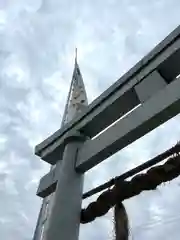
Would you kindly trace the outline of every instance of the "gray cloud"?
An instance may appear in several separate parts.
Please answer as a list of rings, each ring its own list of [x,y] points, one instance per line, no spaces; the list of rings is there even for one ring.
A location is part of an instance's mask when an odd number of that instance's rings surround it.
[[[39,179],[48,171],[49,167],[34,155],[34,146],[57,129],[60,125],[69,85],[71,79],[74,61],[74,48],[78,46],[78,59],[83,75],[90,102],[101,93],[139,60],[178,25],[180,20],[179,11],[180,4],[178,0],[167,1],[163,0],[143,1],[101,1],[95,2],[87,1],[29,0],[6,1],[0,0],[0,151],[1,155],[0,164],[0,226],[1,238],[7,240],[30,240],[32,237],[41,203],[40,199],[35,195]],[[125,202],[130,217],[133,239],[157,239],[171,235],[171,239],[178,239],[179,231],[178,205],[179,193],[179,178],[153,192],[147,192]],[[101,183],[148,159],[169,147],[177,141],[180,135],[179,120],[178,116],[104,162],[87,173],[84,190],[88,189]],[[98,219],[91,224],[81,226],[80,239],[112,239],[112,210],[105,217]],[[84,206],[98,196],[94,196],[89,200],[83,201]],[[176,132],[171,131],[176,127]],[[166,233],[163,229],[166,225]]]

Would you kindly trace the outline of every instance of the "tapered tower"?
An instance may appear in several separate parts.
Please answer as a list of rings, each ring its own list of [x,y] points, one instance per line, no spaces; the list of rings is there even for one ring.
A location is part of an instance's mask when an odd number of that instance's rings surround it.
[[[61,127],[71,120],[85,109],[88,105],[87,95],[86,92],[82,76],[77,60],[77,48],[76,50],[75,63],[71,82],[69,91],[66,103],[64,113],[61,124]],[[33,240],[44,240],[45,235],[48,224],[48,220],[51,213],[51,209],[53,204],[53,201],[54,193],[53,193],[47,197],[44,198],[42,204],[39,214],[37,223],[36,228],[34,234]],[[50,171],[51,171],[57,166],[55,165],[53,166],[52,166]]]

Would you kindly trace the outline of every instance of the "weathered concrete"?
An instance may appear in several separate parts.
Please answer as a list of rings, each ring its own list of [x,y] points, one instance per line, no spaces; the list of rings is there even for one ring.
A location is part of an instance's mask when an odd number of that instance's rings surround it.
[[[66,147],[63,155],[63,159],[58,176],[57,188],[54,197],[54,204],[52,207],[51,214],[49,218],[49,222],[47,230],[45,233],[45,240],[60,240],[58,239],[67,240],[78,240],[79,232],[80,216],[82,196],[83,186],[83,181],[84,175],[75,172],[75,164],[78,150],[81,144],[77,139],[75,141],[68,143]]]
[[[40,193],[42,197],[44,197],[42,205],[43,205],[42,209],[39,214],[38,220],[34,234],[34,239],[39,240],[44,240],[44,234],[47,228],[48,228],[49,220],[49,215],[51,214],[51,210],[54,202],[54,193],[51,193],[56,189],[54,189],[56,185],[57,180],[54,179],[56,179],[61,162],[62,158],[58,158],[58,163],[56,158],[57,165],[51,166],[51,171],[45,176],[41,179],[40,184],[40,189],[38,189],[38,193]],[[65,107],[64,114],[62,120],[61,127],[66,123],[71,120],[78,114],[85,109],[88,104],[88,101],[82,76],[80,69],[77,62],[77,57],[76,55],[74,69],[71,83]],[[64,149],[64,147],[66,143],[63,141],[64,146],[63,147],[62,152]],[[49,185],[49,182],[51,182],[51,185]],[[60,157],[60,153],[58,156]]]
[[[62,161],[58,161],[57,165],[56,165],[55,169],[51,170],[51,171],[41,178],[38,189],[36,194],[38,194],[36,195],[43,198],[49,195],[54,192],[56,187],[58,176],[59,170],[62,163]]]
[[[180,69],[178,63],[180,60],[180,26],[173,32],[151,52],[136,65],[127,73],[123,76],[114,84],[92,103],[89,106],[85,111],[72,121],[56,132],[36,147],[35,151],[37,155],[41,156],[42,159],[54,165],[57,160],[58,154],[62,154],[63,150],[59,144],[59,142],[63,142],[62,140],[67,132],[71,130],[78,130],[88,136],[93,137],[105,128],[139,104],[140,102],[136,93],[134,90],[134,86],[141,81],[146,78],[149,74],[155,70],[159,72],[166,82],[169,83],[180,73]],[[51,162],[53,158],[54,162]]]
[[[177,79],[167,85],[162,78],[155,72],[153,72],[148,76],[147,81],[139,83],[140,87],[137,84],[135,88],[140,96],[139,97],[143,100],[147,99],[142,105],[135,109],[125,117],[117,122],[111,127],[101,134],[96,138],[92,140],[87,140],[80,150],[79,152],[76,169],[84,172],[88,170],[116,152],[126,146],[153,129],[174,116],[180,111],[180,103],[179,105],[180,94],[178,89],[180,89],[180,79]],[[43,197],[48,195],[56,189],[57,179],[57,174],[54,174],[53,180],[51,174],[49,174],[44,176],[39,186],[37,195]],[[149,97],[149,92],[154,94],[152,98]],[[152,86],[149,86],[150,82],[152,82]]]
[[[161,76],[158,72],[158,71],[155,70],[145,78],[140,83],[135,86],[135,91],[136,91],[139,98],[142,104],[144,102],[154,95],[157,92],[163,88],[167,85],[166,81]]]
[[[161,90],[151,98],[133,111],[128,115],[116,123],[96,138],[92,140],[87,140],[80,150],[78,154],[78,158],[76,167],[77,171],[84,172],[88,170],[98,164],[118,151],[122,149],[131,143],[176,115],[180,112],[180,79],[177,79],[171,83]]]

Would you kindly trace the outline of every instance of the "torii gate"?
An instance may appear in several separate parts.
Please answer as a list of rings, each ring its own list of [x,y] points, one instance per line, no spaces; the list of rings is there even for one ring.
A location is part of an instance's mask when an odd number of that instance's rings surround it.
[[[87,109],[73,120],[57,131],[43,142],[36,146],[35,150],[35,154],[41,157],[41,159],[52,165],[56,164],[60,158],[62,163],[57,165],[53,172],[46,175],[41,179],[37,194],[39,197],[44,197],[55,191],[55,199],[49,221],[49,227],[46,234],[45,240],[77,240],[79,235],[79,230],[82,196],[84,173],[93,167],[123,148],[176,115],[180,112],[180,79],[178,78],[180,73],[180,26],[179,26],[128,72],[89,105]]]

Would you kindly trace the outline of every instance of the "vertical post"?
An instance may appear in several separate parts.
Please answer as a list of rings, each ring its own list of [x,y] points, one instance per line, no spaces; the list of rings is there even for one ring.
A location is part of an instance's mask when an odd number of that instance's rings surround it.
[[[86,138],[78,133],[69,136],[66,140],[66,144],[64,152],[61,166],[59,170],[59,175],[51,214],[49,218],[49,223],[46,230],[45,235],[45,240],[78,240],[79,235],[80,215],[82,199],[83,184],[84,174],[78,173],[75,170],[75,164],[76,160],[77,152],[82,143]]]

